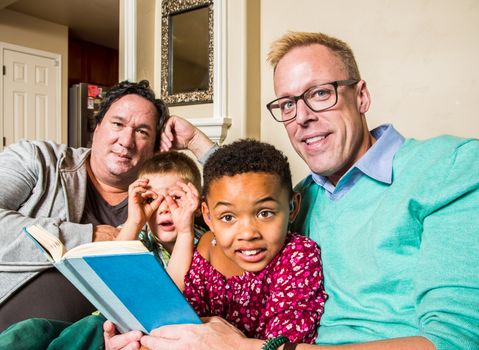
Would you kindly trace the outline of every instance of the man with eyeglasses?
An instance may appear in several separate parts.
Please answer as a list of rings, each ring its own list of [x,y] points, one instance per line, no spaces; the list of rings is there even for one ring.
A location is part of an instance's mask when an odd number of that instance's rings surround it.
[[[220,318],[212,318],[203,325],[184,325],[163,327],[142,338],[140,343],[152,349],[255,349],[272,350],[369,349],[412,350],[479,349],[479,140],[444,136],[425,141],[406,139],[390,125],[384,125],[369,132],[365,115],[370,105],[370,97],[366,82],[362,80],[352,51],[346,43],[323,34],[291,32],[273,44],[269,59],[274,68],[274,87],[277,98],[266,105],[275,120],[284,124],[292,145],[312,171],[297,187],[303,196],[300,216],[296,220],[294,230],[306,234],[318,242],[322,250],[325,289],[329,296],[318,332],[317,345],[293,344],[278,335],[269,340],[246,339],[240,332]],[[107,349],[121,348],[119,338],[113,339],[106,324]],[[123,337],[125,343],[133,338],[133,333]]]

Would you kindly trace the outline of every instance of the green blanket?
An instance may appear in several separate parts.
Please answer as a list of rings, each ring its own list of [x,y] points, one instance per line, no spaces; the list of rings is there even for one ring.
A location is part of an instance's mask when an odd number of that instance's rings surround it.
[[[72,324],[68,322],[38,318],[28,319],[14,324],[0,334],[0,349],[33,350],[63,350],[67,349],[84,350],[95,350],[104,349],[103,328],[103,324],[106,319],[100,315],[90,315]]]

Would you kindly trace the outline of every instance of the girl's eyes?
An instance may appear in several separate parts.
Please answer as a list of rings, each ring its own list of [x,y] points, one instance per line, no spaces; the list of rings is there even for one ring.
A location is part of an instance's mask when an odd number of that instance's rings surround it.
[[[261,210],[257,215],[258,217],[263,219],[270,218],[274,216],[274,212],[270,210]],[[234,216],[230,214],[225,214],[227,215],[222,215],[220,218],[221,221],[226,222],[228,223],[233,221],[234,220]]]
[[[231,222],[233,220],[233,216],[228,214],[226,215],[224,215],[220,217],[220,220],[224,222]]]
[[[258,215],[261,218],[268,218],[273,216],[275,214],[270,210],[263,210],[259,212]]]

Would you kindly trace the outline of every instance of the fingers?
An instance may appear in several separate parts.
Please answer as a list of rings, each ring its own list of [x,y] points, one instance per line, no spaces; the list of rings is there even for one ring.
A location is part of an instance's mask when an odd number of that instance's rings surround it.
[[[198,191],[195,186],[191,183],[186,184],[180,181],[177,184],[178,188],[173,188],[169,193],[169,197],[173,197],[171,199],[178,198],[173,202],[169,200],[167,202],[169,205],[171,210],[177,209],[178,207],[182,207],[194,211],[198,208],[199,200],[199,195]]]
[[[161,135],[161,140],[160,151],[166,151],[172,149],[176,149],[178,150],[187,148],[190,143],[195,137],[198,131],[191,123],[184,119],[180,117],[176,116],[170,116],[165,126]]]
[[[172,212],[178,209],[179,207],[177,200],[180,201],[181,200],[180,195],[181,194],[177,192],[179,191],[175,191],[175,193],[171,193],[165,197],[165,200],[170,210],[170,212]],[[176,201],[173,197],[177,197],[177,199]]]
[[[159,197],[157,193],[151,190],[145,190],[143,191],[139,191],[139,193],[144,202],[150,204],[156,199]]]
[[[174,116],[170,116],[166,122],[163,128],[161,136],[161,139],[165,139],[169,141],[170,142],[172,142],[174,138],[173,132],[175,125],[176,117]]]
[[[174,137],[173,133],[175,118],[176,117],[172,116],[166,122],[160,137],[160,152],[164,152],[168,151],[173,148],[173,145]]]
[[[185,182],[178,181],[177,184],[178,186],[186,196],[186,197],[196,199],[194,198],[199,198],[199,193],[196,187],[190,182],[187,184],[183,183]]]
[[[143,335],[140,331],[132,331],[127,333],[116,335],[107,340],[105,336],[105,345],[108,345],[107,349],[112,350],[136,350],[140,348],[140,340]]]
[[[107,241],[114,240],[118,234],[119,233],[119,229],[115,227],[108,225],[95,225],[93,229],[93,238],[92,236],[93,241]]]
[[[153,329],[150,333],[150,335],[155,337],[159,337],[170,340],[176,340],[181,338],[188,329],[189,325],[184,324],[182,325],[169,325],[163,326],[159,328]]]
[[[168,139],[167,138],[164,134],[162,134],[160,144],[160,151],[162,152],[166,152],[172,149],[172,142]]]
[[[161,204],[161,203],[165,198],[165,196],[164,195],[155,193],[155,197],[150,201],[149,202],[149,203],[155,211]]]
[[[141,345],[149,349],[165,349],[172,350],[178,349],[182,348],[178,346],[176,341],[152,336],[143,336],[141,339]]]
[[[198,340],[193,331],[192,325],[171,325],[165,326],[152,330],[150,334],[142,337],[141,340],[141,344],[151,349],[165,349],[171,350],[184,349],[188,348],[189,349],[198,348],[205,349],[205,344],[198,344]],[[192,341],[196,345],[192,348]]]
[[[231,348],[231,344],[240,344],[245,337],[239,330],[223,319],[216,317],[206,319],[208,323],[197,325],[188,324],[163,326],[152,331],[149,336],[145,336],[141,339],[141,343],[146,346],[153,349],[166,349],[170,350],[183,349],[188,349],[207,350]]]
[[[103,324],[105,347],[106,350],[132,350],[139,349],[140,345],[139,341],[143,334],[139,331],[134,331],[119,335],[117,333],[116,327],[112,322],[107,320]]]
[[[133,189],[139,187],[146,187],[149,181],[149,179],[147,178],[138,178],[138,179],[134,181],[134,182],[130,184],[129,189]]]
[[[105,338],[107,335],[109,339],[110,338],[117,334],[116,329],[116,328],[112,322],[108,320],[104,322],[103,327]]]
[[[194,185],[190,182],[187,183],[189,184],[186,184],[180,181],[178,181],[177,184],[186,194],[190,193],[195,197],[199,197],[199,193],[195,185]]]
[[[146,187],[148,184],[149,180],[144,178],[140,178],[135,181],[130,185],[128,190],[129,196],[129,200],[136,201],[138,200],[141,195],[147,191]]]
[[[151,203],[154,200],[158,198],[158,194],[152,190],[147,188],[149,182],[149,178],[140,178],[135,181],[129,186],[129,200],[139,204]]]

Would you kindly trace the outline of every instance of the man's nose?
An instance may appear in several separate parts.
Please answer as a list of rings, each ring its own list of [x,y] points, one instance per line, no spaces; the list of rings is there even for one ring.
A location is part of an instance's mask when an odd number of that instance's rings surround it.
[[[124,128],[121,132],[119,137],[119,141],[120,145],[126,148],[132,148],[134,145],[134,130],[133,130],[129,128]]]
[[[296,119],[295,119],[298,124],[303,125],[314,119],[315,117],[314,111],[310,109],[303,99],[299,99],[296,103]]]

